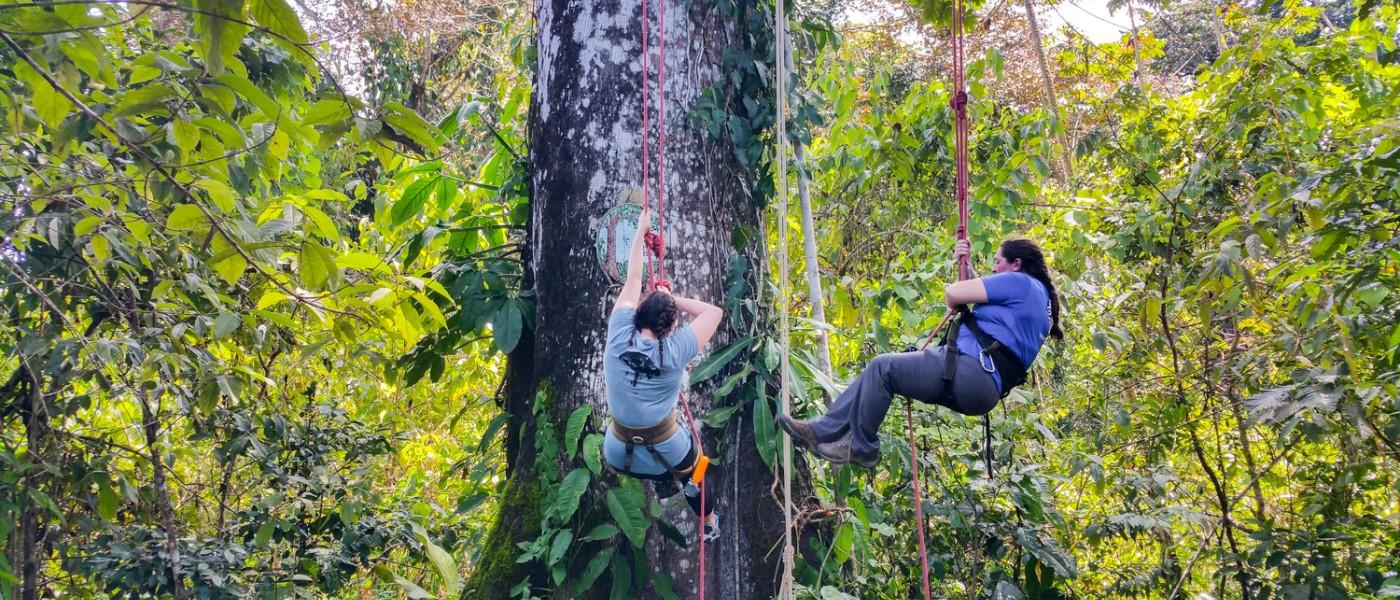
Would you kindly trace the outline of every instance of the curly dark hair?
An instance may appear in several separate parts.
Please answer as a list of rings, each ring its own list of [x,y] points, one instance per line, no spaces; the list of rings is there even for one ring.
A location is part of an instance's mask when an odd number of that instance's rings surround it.
[[[657,291],[653,291],[644,298],[638,307],[634,315],[634,337],[637,330],[648,329],[657,337],[658,345],[670,334],[678,319],[678,307],[671,294]],[[664,352],[660,352],[662,364],[658,365],[664,368]]]

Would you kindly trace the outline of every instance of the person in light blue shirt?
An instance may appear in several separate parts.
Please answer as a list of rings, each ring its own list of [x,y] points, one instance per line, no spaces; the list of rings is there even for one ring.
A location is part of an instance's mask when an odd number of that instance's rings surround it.
[[[1019,370],[1022,375],[1033,363],[1047,337],[1062,339],[1059,298],[1040,248],[1030,240],[1014,239],[1003,242],[994,257],[993,275],[956,282],[945,289],[945,298],[950,311],[964,305],[973,305],[972,323],[990,338],[990,349],[984,349],[968,323],[959,329],[956,344],[957,353],[951,390],[944,390],[948,346],[936,346],[921,351],[886,354],[876,357],[834,402],[826,414],[807,421],[780,415],[778,422],[800,445],[833,462],[873,467],[879,459],[878,428],[887,414],[893,395],[900,394],[928,403],[938,403],[965,415],[985,415],[1010,391],[997,364]],[[954,250],[958,261],[971,252],[965,240]]]
[[[603,361],[607,405],[614,425],[607,428],[602,454],[612,467],[640,478],[658,481],[658,489],[673,492],[677,473],[688,472],[701,452],[694,446],[692,433],[685,426],[674,426],[678,399],[687,378],[687,364],[704,348],[715,333],[723,317],[723,309],[702,301],[673,295],[668,284],[661,282],[645,298],[641,299],[644,237],[640,233],[634,236],[627,264],[627,277],[609,318]],[[616,425],[637,436],[637,440],[620,439]],[[650,210],[644,208],[637,222],[647,224],[651,222]],[[689,324],[677,327],[680,312],[693,316]],[[714,517],[709,513],[710,524],[714,525]]]

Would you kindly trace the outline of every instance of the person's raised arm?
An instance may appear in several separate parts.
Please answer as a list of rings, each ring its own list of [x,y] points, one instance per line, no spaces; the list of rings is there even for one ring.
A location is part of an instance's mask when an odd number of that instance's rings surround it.
[[[962,305],[986,303],[988,299],[985,283],[979,278],[972,278],[951,284],[945,288],[945,301],[950,308],[955,308]]]
[[[614,305],[613,310],[624,307],[635,307],[639,304],[642,287],[642,277],[645,259],[644,254],[644,237],[650,226],[650,212],[648,207],[644,206],[638,218],[636,231],[628,254],[627,271],[626,279]]]
[[[679,309],[693,316],[690,326],[696,337],[697,343],[697,351],[702,350],[713,336],[722,320],[724,312],[720,307],[699,300],[675,296],[674,299]]]

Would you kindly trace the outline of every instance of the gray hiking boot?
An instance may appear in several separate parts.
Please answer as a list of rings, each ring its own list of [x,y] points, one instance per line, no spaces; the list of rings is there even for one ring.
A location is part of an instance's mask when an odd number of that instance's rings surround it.
[[[809,421],[794,419],[785,415],[780,415],[777,420],[778,424],[794,439],[798,446],[804,446],[808,448],[814,448],[820,443]]]
[[[852,464],[866,468],[874,468],[879,462],[878,454],[867,456],[853,452],[850,437],[846,436],[840,440],[833,442],[820,443],[815,446],[814,452],[819,456],[835,464]]]

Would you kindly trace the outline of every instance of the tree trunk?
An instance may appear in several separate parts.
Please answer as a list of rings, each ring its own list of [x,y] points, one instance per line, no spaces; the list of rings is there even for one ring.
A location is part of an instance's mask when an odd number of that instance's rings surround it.
[[[185,594],[178,540],[178,530],[175,519],[172,499],[169,491],[165,467],[159,445],[160,425],[158,421],[157,412],[151,405],[148,391],[143,387],[137,387],[136,392],[142,409],[143,427],[147,448],[152,465],[155,498],[165,535],[171,582],[171,591],[176,599],[184,598]]]
[[[1127,9],[1130,20],[1131,34],[1131,38],[1134,60],[1134,65],[1132,77],[1134,83],[1138,83],[1140,79],[1141,66],[1140,51],[1139,47],[1140,39],[1135,13],[1132,1],[1128,0],[1125,5]]]
[[[42,589],[39,579],[43,574],[44,555],[42,551],[41,532],[45,522],[42,509],[30,498],[21,498],[20,546],[19,551],[20,560],[15,566],[21,581],[21,600],[38,600]],[[25,393],[27,397],[21,412],[26,424],[26,432],[30,456],[28,460],[35,464],[42,464],[47,460],[49,441],[52,436],[48,406],[42,391],[42,376],[26,364],[22,368],[26,375]],[[35,469],[25,478],[26,482],[22,489],[41,490],[48,478],[46,469]]]
[[[512,417],[507,439],[511,481],[488,547],[511,548],[538,533],[539,519],[525,515],[539,487],[535,465],[535,411],[561,431],[575,408],[589,403],[597,415],[607,416],[601,366],[607,316],[616,291],[596,259],[593,244],[604,213],[642,182],[640,3],[624,0],[545,0],[536,6],[538,60],[529,124],[532,201],[523,280],[535,300],[535,327],[526,330],[508,362],[504,402]],[[737,228],[757,230],[761,213],[749,197],[729,139],[713,140],[691,124],[689,113],[705,87],[727,89],[721,68],[725,49],[741,43],[732,18],[713,5],[665,0],[665,218],[668,274],[678,294],[718,303],[725,299],[727,266],[736,253],[731,241]],[[774,595],[780,552],[768,553],[785,533],[781,508],[768,492],[774,477],[758,455],[750,423],[735,417],[720,431],[703,431],[705,449],[717,459],[706,478],[708,498],[721,516],[720,540],[706,545],[707,596],[714,598],[760,598]],[[671,502],[661,517],[690,539],[685,549],[651,529],[645,547],[650,568],[668,575],[681,597],[695,597],[698,583],[695,516],[680,502]],[[478,597],[504,597],[521,577],[541,574],[517,571],[501,577],[489,570],[511,570],[511,561],[499,556],[482,562],[467,589]],[[649,6],[651,165],[658,167],[661,124],[655,71],[660,43],[659,3]],[[730,314],[709,347],[715,350],[750,332],[752,316]],[[584,495],[579,513],[602,510],[606,486],[593,485]],[[698,386],[687,393],[698,420],[710,407],[709,386]],[[747,247],[737,251],[748,261],[751,281],[759,269],[755,235]],[[607,594],[606,577],[589,594]],[[747,296],[752,299],[763,287],[749,282]],[[629,597],[657,597],[649,589]],[[539,397],[549,401],[546,407],[532,406]],[[656,185],[650,194],[654,207],[658,197]]]
[[[1048,60],[1032,0],[1022,0],[1030,32],[1032,37],[1042,81],[1042,87],[1047,108],[1060,124],[1062,133],[1058,136],[1063,150],[1059,167],[1064,181],[1067,184],[1072,176],[1072,148],[1069,143],[1067,134],[1063,130],[1067,125],[1061,118],[1052,76],[1048,64]]]

